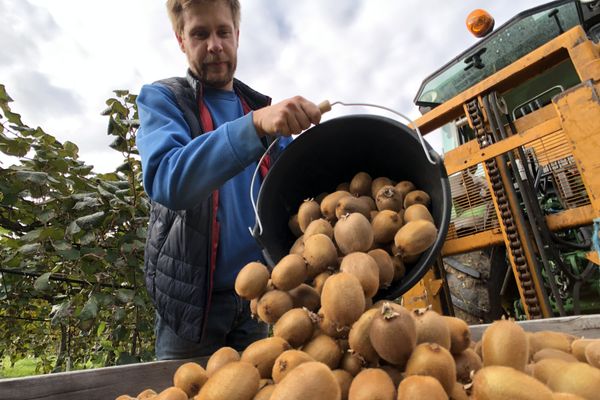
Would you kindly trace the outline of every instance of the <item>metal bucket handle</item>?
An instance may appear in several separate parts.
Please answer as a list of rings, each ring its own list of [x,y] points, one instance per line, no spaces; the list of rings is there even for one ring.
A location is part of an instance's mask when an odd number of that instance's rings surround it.
[[[327,100],[326,100],[318,104],[318,106],[322,114],[331,110],[332,106],[339,104],[345,106],[363,106],[377,108],[390,112],[408,121],[413,128],[412,129],[416,134],[428,161],[433,165],[438,165],[432,158],[426,146],[423,136],[418,128],[414,123],[414,121],[405,115],[393,109],[384,106],[368,103],[348,103],[339,101],[335,101],[331,103]],[[256,168],[253,174],[250,187],[250,198],[255,216],[256,224],[258,231],[256,235],[261,236],[263,232],[262,223],[259,216],[256,202],[253,195],[253,189],[257,174],[264,159],[270,152],[273,147],[278,143],[279,137],[273,141],[259,160]],[[247,227],[253,237],[256,237],[253,227]]]

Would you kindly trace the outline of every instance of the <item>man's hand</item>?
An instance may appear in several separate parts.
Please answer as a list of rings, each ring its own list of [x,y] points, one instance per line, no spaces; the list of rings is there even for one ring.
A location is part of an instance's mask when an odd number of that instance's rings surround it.
[[[288,136],[301,133],[304,130],[309,128],[313,124],[319,124],[321,117],[321,112],[317,105],[307,100],[300,96],[295,96],[270,106],[257,110],[253,111],[253,122],[259,136],[272,135],[279,135]]]

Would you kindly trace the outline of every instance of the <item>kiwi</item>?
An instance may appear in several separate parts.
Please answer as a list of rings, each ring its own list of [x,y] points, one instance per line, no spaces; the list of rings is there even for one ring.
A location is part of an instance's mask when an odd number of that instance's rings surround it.
[[[273,327],[273,335],[281,338],[287,341],[289,345],[295,348],[299,347],[309,340],[312,336],[314,331],[314,326],[318,319],[317,315],[304,308],[293,308],[282,315]]]
[[[466,392],[464,386],[460,383],[455,381],[452,391],[448,397],[452,400],[469,400],[469,398]]]
[[[389,243],[393,240],[396,233],[403,226],[403,220],[401,214],[392,210],[382,210],[376,214],[374,218],[371,221],[371,225],[373,232],[373,238],[375,243],[385,244]]]
[[[532,369],[532,376],[541,382],[547,384],[552,375],[556,373],[560,373],[564,367],[568,362],[561,359],[555,358],[546,358],[548,359],[543,359],[533,364]]]
[[[510,367],[494,365],[495,366],[487,366],[479,370],[474,376],[472,390],[472,397],[476,399],[501,399],[524,400],[552,400],[552,392],[548,387],[529,375]]]
[[[415,347],[406,364],[405,373],[407,376],[416,375],[424,375],[431,376],[437,379],[442,385],[447,394],[450,394],[454,385],[457,376],[455,363],[453,357],[447,349],[435,343],[421,343]]]
[[[230,362],[239,361],[240,359],[240,355],[237,350],[231,347],[222,347],[214,352],[207,361],[206,368],[207,375],[210,377],[220,368],[224,365]]]
[[[553,395],[552,400],[586,400],[582,397],[574,394],[568,393],[553,393]]]
[[[358,197],[359,200],[363,201],[370,211],[370,216],[373,211],[378,211],[377,208],[375,200],[370,196],[365,196],[367,195]]]
[[[444,319],[449,329],[451,342],[450,349],[451,354],[459,354],[470,346],[471,336],[469,328],[466,322],[460,318],[448,316],[443,316]]]
[[[395,400],[396,393],[396,389],[392,380],[386,372],[378,368],[369,368],[363,370],[357,375],[353,379],[350,386],[348,398],[352,400],[371,400],[375,399],[384,400]]]
[[[256,395],[254,396],[253,400],[268,400],[270,399],[272,394],[275,389],[275,385],[271,384],[272,385],[267,385],[260,389]]]
[[[329,267],[337,266],[337,250],[332,240],[326,234],[316,234],[304,240],[304,247],[303,256],[307,263],[307,277],[312,278],[324,271]]]
[[[302,255],[304,250],[304,236],[302,235],[295,240],[289,251],[290,254],[297,254]]]
[[[468,348],[459,354],[453,355],[456,367],[456,377],[458,382],[465,384],[471,383],[471,374],[476,372],[484,366],[481,359],[473,349]]]
[[[300,364],[286,375],[286,378],[277,384],[271,396],[270,400],[341,400],[341,391],[337,380],[331,370],[325,364],[315,361]]]
[[[343,369],[336,369],[332,371],[332,372],[338,383],[340,387],[341,395],[341,400],[347,400],[350,387],[353,379],[353,375],[352,375],[347,371]]]
[[[321,332],[335,339],[346,339],[348,336],[350,328],[349,326],[340,326],[328,318],[321,312],[318,313],[319,321],[318,325]]]
[[[315,277],[312,283],[312,285],[319,294],[320,296],[322,289],[322,288],[326,280],[332,275],[332,271],[326,271],[321,273]]]
[[[333,228],[330,222],[323,218],[321,218],[312,221],[305,230],[304,235],[305,239],[315,234],[320,233],[327,235],[331,240],[333,237]]]
[[[305,308],[315,313],[319,308],[321,304],[320,295],[314,288],[307,284],[304,283],[293,289],[288,292],[292,299],[294,308]]]
[[[411,399],[418,400],[422,399],[433,400],[448,400],[448,396],[440,382],[436,379],[430,376],[424,376],[414,375],[407,377],[401,381],[398,387],[397,396],[397,400]]]
[[[172,386],[165,389],[159,393],[156,397],[157,400],[187,400],[188,398],[186,392],[181,389],[177,387]]]
[[[359,251],[365,252],[371,249],[373,242],[373,232],[369,220],[363,215],[359,213],[353,213],[343,217],[334,225],[334,237],[340,251],[344,254],[348,254],[352,252]]]
[[[379,368],[386,372],[394,384],[394,387],[397,388],[400,382],[404,379],[404,372],[394,366],[386,364],[384,365],[380,365]]]
[[[343,355],[342,359],[340,363],[340,368],[341,368],[348,372],[353,376],[357,375],[362,369],[365,365],[365,361],[360,355],[356,354],[351,351],[346,351]]]
[[[549,331],[542,331],[534,332],[529,335],[530,353],[532,355],[538,351],[545,348],[552,348],[566,352],[570,352],[571,348],[571,343],[574,339],[574,337],[561,332]]]
[[[529,356],[528,341],[526,334],[522,327],[515,322],[510,320],[499,320],[492,323],[484,332],[482,338],[482,360],[484,366],[497,365],[511,367],[523,372]]]
[[[343,354],[337,341],[325,334],[318,334],[302,347],[302,351],[306,353],[314,359],[327,365],[330,369],[334,369],[338,367]]]
[[[178,367],[173,376],[173,386],[177,387],[184,391],[187,395],[187,397],[191,397],[195,396],[208,379],[208,375],[205,369],[200,364],[193,362],[187,362]]]
[[[371,210],[370,205],[363,200],[353,196],[346,196],[339,199],[336,208],[335,213],[338,220],[343,216],[347,214],[355,213],[359,213],[365,216],[365,218],[369,219]]]
[[[412,191],[416,190],[416,186],[410,181],[402,181],[398,183],[395,186],[396,191],[402,194],[404,199],[408,193]]]
[[[404,307],[394,303],[385,302],[373,319],[369,331],[369,336],[372,346],[380,357],[389,363],[399,367],[400,368],[404,367],[409,357],[416,345],[416,324],[410,312]]]
[[[303,234],[298,222],[298,214],[296,213],[289,218],[288,223],[288,227],[295,237],[299,237]]]
[[[247,362],[257,368],[261,378],[266,379],[271,378],[272,369],[275,361],[279,355],[285,351],[290,349],[290,346],[287,341],[279,337],[274,336],[269,338],[260,339],[250,344],[241,354],[241,361]],[[220,370],[231,364],[229,363],[224,366],[213,375],[213,377],[217,375]]]
[[[356,322],[352,326],[349,333],[348,338],[350,349],[368,363],[372,364],[376,363],[379,357],[372,345],[370,339],[369,334],[373,318],[381,311],[377,309],[373,308],[364,312]]]
[[[368,173],[364,172],[359,172],[350,180],[349,187],[350,193],[356,196],[361,196],[365,195],[370,194],[371,187],[372,181],[372,177]]]
[[[394,182],[390,179],[387,177],[379,177],[374,179],[373,180],[371,186],[371,190],[370,194],[373,199],[375,199],[380,189],[385,186],[393,186]]]
[[[587,362],[585,355],[585,350],[588,345],[594,342],[599,341],[598,339],[586,339],[582,338],[574,340],[571,344],[571,352],[579,361],[583,362]]]
[[[302,256],[295,254],[288,254],[279,261],[272,270],[271,277],[273,285],[278,289],[288,291],[302,284],[307,279],[307,267],[306,262]]]
[[[250,363],[243,361],[236,361],[227,364],[217,370],[214,374],[204,385],[194,400],[219,400],[223,399],[234,400],[252,400],[258,391],[259,385],[261,377],[257,368]]]
[[[405,222],[408,222],[423,219],[421,220],[426,220],[434,223],[434,220],[430,212],[426,206],[417,203],[412,205],[405,209],[403,217]]]
[[[158,395],[157,392],[152,389],[148,388],[150,389],[146,389],[139,393],[136,397],[137,400],[144,400],[156,397]]]
[[[390,210],[398,212],[402,209],[403,199],[402,194],[396,191],[395,187],[390,185],[386,185],[381,188],[377,193],[375,199],[376,204],[379,211],[386,210]]]
[[[405,209],[409,208],[412,204],[421,204],[429,208],[431,201],[430,196],[426,192],[419,190],[414,190],[406,194],[404,198],[404,205],[403,203]]]
[[[299,350],[291,349],[283,352],[277,357],[274,363],[271,376],[275,384],[279,383],[289,372],[302,363],[311,361],[315,361],[308,353]]]
[[[268,268],[263,264],[259,262],[250,262],[243,267],[238,274],[235,281],[234,287],[237,294],[244,299],[251,300],[260,296],[265,292],[270,273]]]
[[[568,362],[576,362],[579,360],[575,356],[569,353],[564,352],[560,350],[548,348],[546,348],[538,351],[534,354],[532,358],[533,362],[537,362],[543,359],[550,358],[558,358]]]
[[[406,268],[404,262],[401,257],[400,257],[396,255],[392,257],[392,262],[394,267],[394,271],[393,282],[397,282],[398,281],[404,277],[406,273]]]
[[[340,271],[349,273],[357,277],[361,284],[366,298],[371,298],[377,293],[379,286],[379,268],[376,261],[366,253],[362,252],[353,252],[344,256],[340,264]]]
[[[575,394],[587,399],[600,399],[600,370],[591,366],[588,363],[574,362],[564,364],[559,373],[550,374],[547,384],[550,389],[555,392],[561,392]]]
[[[320,206],[321,213],[326,219],[332,223],[338,220],[335,213],[337,205],[339,200],[344,197],[351,196],[350,192],[341,190],[342,191],[336,191],[328,195],[321,201]]]
[[[600,368],[600,341],[596,341],[586,346],[585,351],[585,356],[588,363],[594,367],[599,368]]]
[[[425,220],[417,220],[406,223],[402,226],[395,235],[394,242],[398,250],[400,255],[419,255],[433,245],[437,237],[437,229],[433,223]]]
[[[325,283],[321,295],[321,303],[323,314],[339,326],[350,326],[360,317],[365,308],[365,298],[363,290],[359,280],[353,275],[345,272],[341,272],[331,276]]]
[[[322,215],[321,212],[320,205],[313,199],[306,199],[300,206],[297,213],[298,217],[298,223],[301,231],[304,232],[310,223],[314,220],[320,219]]]
[[[294,307],[293,300],[289,293],[281,290],[270,290],[260,297],[257,303],[257,316],[263,321],[268,324],[275,324],[282,315]]]
[[[394,277],[394,273],[395,269],[392,259],[388,253],[384,249],[376,249],[370,250],[367,254],[372,257],[375,261],[378,267],[379,275],[379,288],[385,289],[389,287]]]
[[[436,343],[449,350],[451,342],[449,329],[443,317],[435,311],[429,308],[413,310],[413,316],[415,319],[417,331],[417,344],[424,343]]]
[[[342,190],[345,191],[349,192],[350,188],[349,187],[349,182],[342,182],[336,186],[336,191]]]

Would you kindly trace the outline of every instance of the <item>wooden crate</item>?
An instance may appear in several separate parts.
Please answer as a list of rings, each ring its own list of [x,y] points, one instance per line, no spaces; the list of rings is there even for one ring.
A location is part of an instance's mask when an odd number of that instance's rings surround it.
[[[0,380],[0,400],[114,400],[118,395],[127,394],[134,396],[143,390],[149,388],[160,391],[172,385],[172,378],[175,371],[180,365],[190,360],[180,360],[178,361],[162,361],[96,369]],[[544,330],[549,330],[569,333],[588,338],[600,338],[600,315],[587,315],[518,322],[524,329],[532,332]],[[479,340],[488,324],[470,326],[473,340]],[[206,365],[207,358],[192,360],[203,365]]]

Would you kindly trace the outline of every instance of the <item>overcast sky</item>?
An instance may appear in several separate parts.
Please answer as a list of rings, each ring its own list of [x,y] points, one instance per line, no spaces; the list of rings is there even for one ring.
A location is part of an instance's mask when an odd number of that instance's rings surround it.
[[[517,13],[546,2],[537,0],[430,0],[242,0],[242,16],[237,77],[277,101],[298,94],[316,102],[324,100],[374,103],[394,109],[415,118],[420,114],[411,102],[423,79],[477,40],[466,31],[464,21],[469,12],[476,8],[484,8],[494,15],[497,27]],[[121,156],[107,146],[113,139],[106,135],[106,117],[99,116],[114,89],[126,89],[137,94],[142,85],[163,78],[185,74],[186,60],[177,45],[162,0],[0,0],[0,81],[14,100],[12,110],[21,114],[24,122],[33,127],[40,126],[62,141],[69,140],[79,145],[81,158],[94,165],[97,172],[112,171],[121,161]],[[337,106],[325,119],[347,114],[366,111]],[[432,144],[439,149],[439,140],[431,137]]]

